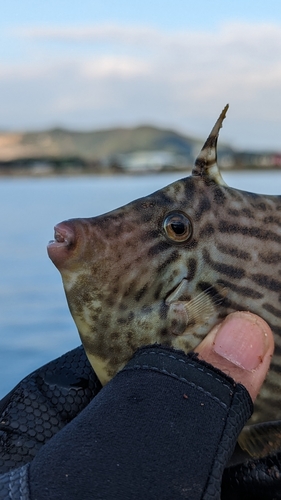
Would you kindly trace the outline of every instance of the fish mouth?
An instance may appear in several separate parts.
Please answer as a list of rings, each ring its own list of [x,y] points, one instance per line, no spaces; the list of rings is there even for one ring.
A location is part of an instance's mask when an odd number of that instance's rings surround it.
[[[66,224],[60,223],[54,227],[54,240],[49,241],[48,248],[51,244],[51,246],[69,246],[73,244],[75,239],[75,237],[74,232],[70,226],[66,226]]]
[[[50,241],[47,246],[47,251],[50,258],[53,262],[55,266],[59,269],[66,264],[69,257],[69,252],[74,246],[76,241],[76,237],[73,226],[68,222],[60,223],[54,227],[54,239]]]

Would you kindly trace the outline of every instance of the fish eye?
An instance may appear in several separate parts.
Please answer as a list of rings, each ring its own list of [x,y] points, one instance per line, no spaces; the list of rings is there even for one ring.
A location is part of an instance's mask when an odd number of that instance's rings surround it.
[[[188,240],[191,236],[192,232],[192,225],[190,219],[184,214],[180,212],[173,212],[166,216],[163,223],[163,226],[165,233],[169,240],[171,240],[174,242],[184,242]]]

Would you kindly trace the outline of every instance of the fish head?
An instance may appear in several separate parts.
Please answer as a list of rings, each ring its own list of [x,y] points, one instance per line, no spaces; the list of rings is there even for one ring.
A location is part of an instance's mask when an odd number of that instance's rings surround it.
[[[102,383],[106,383],[126,362],[141,345],[157,343],[181,347],[181,339],[192,319],[185,305],[204,290],[195,286],[194,277],[199,271],[202,279],[203,268],[200,273],[200,259],[194,257],[194,252],[198,245],[199,229],[196,225],[196,213],[204,208],[193,201],[196,181],[192,176],[174,183],[146,197],[142,198],[109,213],[93,218],[74,219],[62,222],[55,227],[55,240],[48,245],[49,255],[61,274],[69,307],[79,332],[87,354]],[[194,338],[189,344],[189,348],[194,347]],[[203,191],[206,185],[201,181]],[[206,205],[208,199],[203,196]]]
[[[224,184],[214,166],[216,159],[214,152],[219,128],[225,115],[221,115],[213,130],[200,155],[192,175],[167,186],[146,197],[134,201],[125,206],[98,217],[74,219],[62,222],[55,227],[55,238],[48,246],[49,255],[61,274],[69,307],[89,359],[103,385],[119,370],[123,367],[137,349],[144,345],[158,343],[189,351],[197,345],[202,337],[218,320],[218,303],[222,302],[223,294],[218,284],[214,287],[212,278],[213,270],[207,266],[202,256],[200,232],[207,233],[217,216],[216,210],[210,210],[213,186]],[[202,175],[202,165],[211,169],[208,175]]]

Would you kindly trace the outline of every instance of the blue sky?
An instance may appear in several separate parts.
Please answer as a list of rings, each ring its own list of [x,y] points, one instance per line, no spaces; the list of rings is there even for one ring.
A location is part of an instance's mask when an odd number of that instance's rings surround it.
[[[0,130],[32,130],[58,126],[83,130],[148,123],[171,128],[204,138],[224,105],[229,102],[230,108],[221,139],[241,148],[273,148],[281,150],[281,4],[279,0],[272,1],[172,0],[132,2],[123,0],[81,1],[52,0],[39,2],[35,0],[2,0],[0,23]]]
[[[78,23],[82,25],[89,23],[119,22],[129,24],[135,23],[156,26],[168,29],[214,29],[220,24],[226,21],[274,22],[281,21],[281,8],[279,0],[222,0],[144,0],[133,2],[129,0],[83,0],[79,1],[67,0],[45,0],[41,2],[37,0],[12,0],[6,1],[2,0],[0,24],[3,28],[8,26],[23,25],[29,26],[34,23],[39,23],[45,25],[72,25]]]

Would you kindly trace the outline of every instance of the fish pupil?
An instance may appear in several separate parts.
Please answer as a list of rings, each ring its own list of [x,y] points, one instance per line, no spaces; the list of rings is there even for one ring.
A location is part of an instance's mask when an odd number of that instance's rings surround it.
[[[182,235],[185,231],[186,230],[185,225],[181,222],[175,222],[171,224],[171,226],[172,228],[175,233],[175,234]]]

